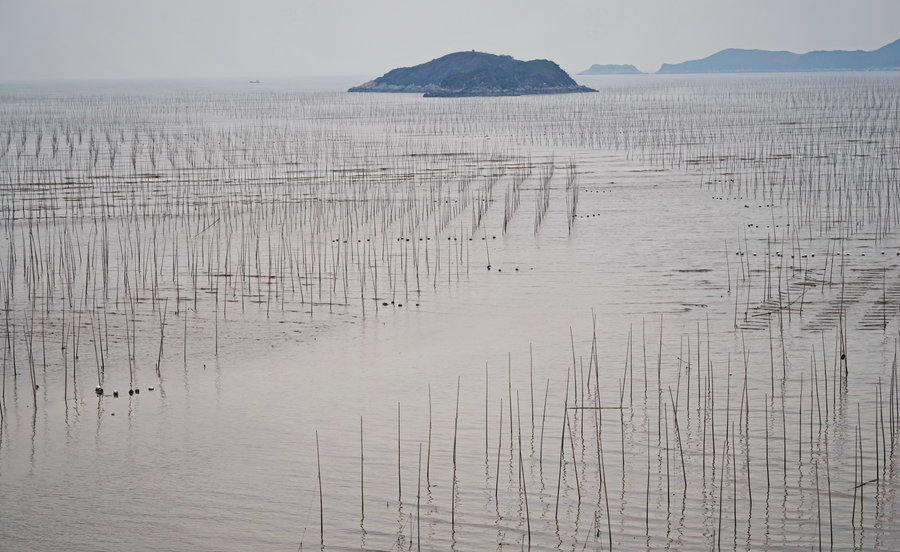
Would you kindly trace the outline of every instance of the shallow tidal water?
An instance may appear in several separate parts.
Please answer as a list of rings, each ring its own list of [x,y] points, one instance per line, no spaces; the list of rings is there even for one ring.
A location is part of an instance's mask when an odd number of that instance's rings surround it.
[[[900,315],[900,149],[897,74],[603,77],[589,81],[599,94],[517,98],[424,99],[409,95],[359,95],[340,92],[345,82],[0,85],[0,203],[4,224],[0,255],[5,314],[0,433],[0,550],[246,550],[724,549],[731,550],[833,549],[892,550],[899,537],[895,440],[900,437],[896,360]]]

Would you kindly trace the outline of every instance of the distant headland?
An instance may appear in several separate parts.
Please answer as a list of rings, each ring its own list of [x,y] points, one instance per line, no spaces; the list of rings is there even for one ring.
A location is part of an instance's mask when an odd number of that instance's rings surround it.
[[[380,77],[356,87],[349,88],[349,92],[423,93],[425,97],[517,96],[522,95],[596,92],[596,90],[578,84],[554,62],[542,59],[527,61],[517,60],[507,55],[497,55],[473,51],[466,51],[449,54],[420,65],[394,69]]]
[[[786,51],[749,50],[741,49],[726,49],[705,58],[674,64],[663,64],[657,73],[714,73],[846,71],[891,70],[900,69],[900,39],[873,51],[846,51],[842,50],[828,51],[813,51],[803,54]]]
[[[900,38],[878,49],[871,51],[855,50],[812,51],[802,54],[785,51],[774,51],[754,49],[725,49],[704,58],[671,64],[665,62],[656,73],[661,74],[716,73],[782,72],[870,71],[887,70],[900,70]],[[602,65],[596,64],[577,74],[585,75],[643,74],[632,65]]]

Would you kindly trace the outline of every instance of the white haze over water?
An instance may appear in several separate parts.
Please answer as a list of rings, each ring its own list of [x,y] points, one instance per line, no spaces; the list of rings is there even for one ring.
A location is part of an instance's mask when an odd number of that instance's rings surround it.
[[[820,0],[743,2],[700,0],[677,2],[576,1],[558,2],[461,0],[453,3],[392,0],[373,2],[342,0],[325,1],[273,0],[262,1],[160,0],[149,2],[102,0],[0,0],[0,80],[189,77],[258,77],[316,75],[378,75],[394,67],[414,65],[454,51],[473,49],[509,55],[522,59],[549,58],[573,74],[595,63],[632,63],[643,71],[654,72],[660,65],[704,57],[727,47],[799,51],[819,49],[873,50],[898,38],[900,2],[889,0]]]

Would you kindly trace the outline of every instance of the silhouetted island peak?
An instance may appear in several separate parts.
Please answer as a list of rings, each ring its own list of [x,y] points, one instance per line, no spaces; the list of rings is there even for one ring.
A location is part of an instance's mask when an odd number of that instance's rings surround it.
[[[452,53],[419,65],[394,69],[380,77],[356,87],[350,88],[348,92],[374,92],[421,93],[428,97],[505,96],[586,92],[595,92],[596,90],[579,85],[554,62],[543,59],[525,61],[517,60],[508,55],[497,55],[473,51]]]
[[[593,64],[591,67],[577,74],[582,75],[610,75],[633,74],[645,74],[632,65],[628,64],[624,65],[606,64]]]

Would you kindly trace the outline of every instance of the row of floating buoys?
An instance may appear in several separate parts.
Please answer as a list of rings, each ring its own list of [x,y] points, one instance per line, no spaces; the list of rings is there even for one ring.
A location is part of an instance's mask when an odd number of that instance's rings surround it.
[[[335,239],[331,239],[331,243],[349,243],[346,239],[343,240],[339,238]],[[397,243],[404,241],[409,242],[412,240],[409,238],[396,238]],[[431,241],[432,237],[427,237],[425,238],[418,238],[418,241]],[[458,241],[458,237],[449,237],[448,235],[447,240],[450,241],[451,239],[454,241]],[[358,239],[356,243],[362,243],[362,239]],[[468,238],[468,241],[473,241],[473,238]],[[483,241],[487,238],[483,237],[482,236],[481,240]],[[369,237],[364,241],[370,242]],[[490,238],[492,239],[496,239],[495,235]]]
[[[397,307],[402,308],[404,304],[400,303],[396,303],[395,301],[386,302],[388,301],[382,301],[382,306],[387,306],[394,305]],[[421,305],[418,303],[415,303],[416,308],[417,307]]]
[[[806,258],[810,257],[813,258],[817,255],[813,254],[802,254],[800,258]],[[740,251],[736,251],[734,255],[744,256],[746,252]],[[775,256],[781,257],[783,253],[775,251]],[[851,256],[851,253],[845,252],[842,256]],[[886,251],[881,251],[880,254],[882,255],[886,255]],[[841,256],[841,253],[836,253],[832,256]],[[900,257],[900,250],[895,255]],[[859,255],[863,256],[867,256],[864,252]],[[792,254],[790,257],[792,259],[796,257]],[[764,256],[769,256],[769,253],[765,253]],[[757,254],[753,252],[752,256],[756,256]]]
[[[100,386],[95,386],[95,393],[99,396],[103,396],[104,392],[103,388]],[[131,395],[140,394],[140,388],[133,388],[129,389],[128,393],[131,397]],[[114,390],[112,394],[113,397],[116,398],[120,395],[118,390]],[[151,386],[147,388],[150,392],[155,390],[155,388]]]

